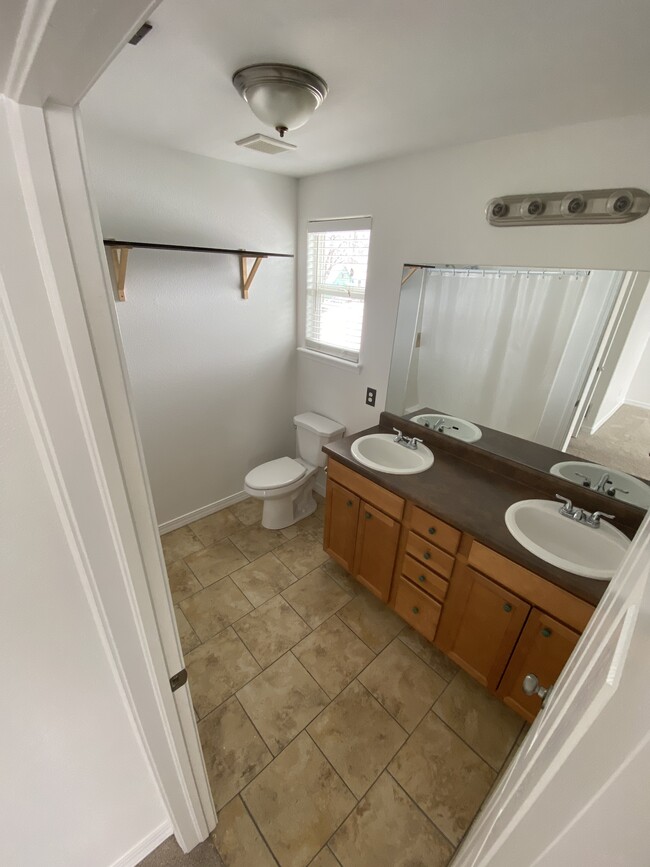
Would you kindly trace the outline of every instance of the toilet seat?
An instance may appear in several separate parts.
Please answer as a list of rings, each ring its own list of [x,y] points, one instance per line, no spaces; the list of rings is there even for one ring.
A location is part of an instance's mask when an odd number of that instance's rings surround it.
[[[304,477],[307,472],[307,468],[293,458],[283,457],[265,463],[251,470],[245,477],[245,485],[253,489],[262,491],[278,489],[292,484]]]

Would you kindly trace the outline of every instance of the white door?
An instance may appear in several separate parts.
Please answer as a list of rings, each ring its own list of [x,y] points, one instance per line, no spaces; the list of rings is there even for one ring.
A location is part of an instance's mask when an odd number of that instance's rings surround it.
[[[510,769],[470,830],[453,863],[455,867],[609,867],[646,867],[650,862],[650,838],[647,827],[648,789],[650,774],[650,696],[647,676],[650,652],[650,515],[646,517],[617,574]]]
[[[156,635],[150,638],[161,642],[166,668],[166,681],[176,674],[184,672],[184,663],[142,450],[130,394],[130,387],[119,332],[112,289],[101,237],[101,228],[88,183],[88,172],[78,109],[50,105],[45,108],[48,145],[53,165],[61,208],[66,219],[67,240],[74,263],[85,314],[85,325],[90,336],[115,448],[120,462],[122,477],[148,591],[148,599],[153,609]],[[189,849],[206,836],[217,822],[188,685],[184,682],[173,692],[174,718],[169,719],[170,733],[176,745],[183,784],[183,794],[193,818],[183,828],[178,820],[174,828],[182,848]],[[169,693],[169,682],[160,686]]]

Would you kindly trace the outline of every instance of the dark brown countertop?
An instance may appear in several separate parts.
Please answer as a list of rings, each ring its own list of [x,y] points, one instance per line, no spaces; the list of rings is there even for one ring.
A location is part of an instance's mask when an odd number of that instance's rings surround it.
[[[435,460],[433,466],[425,472],[411,475],[398,475],[379,472],[359,464],[351,455],[351,444],[360,436],[371,433],[386,432],[387,428],[377,426],[331,443],[323,448],[325,453],[367,478],[439,517],[459,530],[469,534],[492,549],[589,603],[597,605],[609,582],[577,576],[549,564],[529,552],[515,540],[506,527],[504,516],[508,507],[517,501],[536,498],[549,499],[549,495],[532,486],[468,462],[442,449],[434,449]]]

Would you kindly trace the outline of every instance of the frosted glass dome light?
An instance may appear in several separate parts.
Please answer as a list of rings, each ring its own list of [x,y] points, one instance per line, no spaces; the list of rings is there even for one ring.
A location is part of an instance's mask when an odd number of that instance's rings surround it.
[[[305,124],[327,96],[328,90],[326,82],[321,78],[313,73],[301,68],[283,64],[257,64],[240,69],[233,75],[233,84],[259,120],[268,125],[274,127],[281,137],[289,130],[297,129]]]

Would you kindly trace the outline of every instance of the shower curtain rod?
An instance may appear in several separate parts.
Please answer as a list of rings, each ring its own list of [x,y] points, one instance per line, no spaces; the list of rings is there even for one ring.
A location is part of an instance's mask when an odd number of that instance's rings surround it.
[[[498,275],[553,276],[572,276],[581,277],[590,275],[592,270],[584,269],[552,268],[527,268],[505,267],[443,266],[421,265],[404,264],[404,268],[415,269],[422,269],[434,273],[438,273],[446,275],[468,275],[487,276]]]

